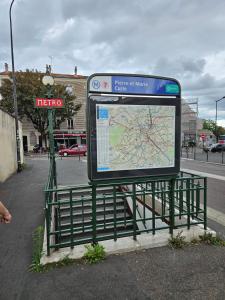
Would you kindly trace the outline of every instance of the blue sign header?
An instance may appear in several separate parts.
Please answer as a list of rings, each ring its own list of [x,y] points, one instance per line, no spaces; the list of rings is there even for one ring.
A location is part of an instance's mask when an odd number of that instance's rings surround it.
[[[105,75],[96,74],[90,79],[89,86],[89,91],[122,94],[129,94],[150,95],[177,96],[181,93],[179,84],[176,80],[163,78],[153,77],[136,76],[132,75],[131,76],[127,75],[121,76],[123,75],[113,75],[103,74]]]
[[[112,77],[112,92],[117,93],[119,92],[124,93],[143,94],[164,95],[178,95],[179,93],[179,87],[177,83],[173,81],[169,80],[164,80],[156,78],[138,77],[113,76]]]

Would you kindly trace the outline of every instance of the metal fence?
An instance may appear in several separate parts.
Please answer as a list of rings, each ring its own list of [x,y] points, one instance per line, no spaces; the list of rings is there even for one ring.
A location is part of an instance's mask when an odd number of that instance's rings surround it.
[[[168,177],[151,179],[147,178],[140,180],[120,180],[119,182],[113,181],[107,183],[72,186],[64,188],[58,188],[54,186],[54,167],[51,163],[48,182],[45,188],[45,202],[47,245],[47,254],[49,255],[51,249],[57,249],[65,247],[73,247],[80,244],[91,243],[96,243],[99,241],[111,239],[117,240],[118,238],[132,236],[135,240],[138,234],[147,233],[154,234],[160,230],[166,229],[172,234],[174,229],[182,227],[189,228],[198,224],[203,224],[206,230],[207,224],[206,208],[207,196],[207,179],[196,175],[181,172],[176,178],[170,178]]]
[[[181,150],[181,156],[182,158],[191,159],[199,161],[210,162],[214,163],[225,164],[225,155],[224,151],[219,152],[215,152],[205,151],[202,149],[195,147],[183,147]]]

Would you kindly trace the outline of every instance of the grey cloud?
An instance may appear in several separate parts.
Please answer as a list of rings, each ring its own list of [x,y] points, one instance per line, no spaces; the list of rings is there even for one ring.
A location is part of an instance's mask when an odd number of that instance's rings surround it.
[[[68,73],[73,72],[74,65],[78,66],[79,72],[88,75],[94,72],[123,72],[162,75],[176,78],[181,82],[184,96],[199,97],[200,109],[206,117],[207,113],[206,107],[213,110],[213,100],[225,94],[225,71],[222,67],[223,62],[221,58],[221,70],[212,74],[208,68],[208,58],[225,50],[225,21],[224,17],[225,1],[199,0],[180,1],[162,0],[153,1],[141,0],[54,0],[16,0],[13,9],[13,25],[16,69],[35,68],[43,70],[46,63],[50,63],[49,55],[53,55],[53,68],[55,72]],[[8,16],[9,0],[0,0],[0,62],[2,66],[5,61],[10,62],[9,23]]]

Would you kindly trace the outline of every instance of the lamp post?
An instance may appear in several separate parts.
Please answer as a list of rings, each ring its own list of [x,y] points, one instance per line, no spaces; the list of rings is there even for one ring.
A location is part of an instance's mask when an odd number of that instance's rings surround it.
[[[19,173],[22,169],[21,161],[20,148],[19,126],[18,115],[17,95],[16,90],[16,80],[15,73],[14,60],[13,41],[12,24],[12,20],[11,16],[12,6],[14,2],[14,0],[12,0],[9,11],[10,27],[10,33],[11,51],[12,70],[13,89],[13,93],[14,111],[15,120],[16,134],[16,142],[17,160],[17,170]]]
[[[54,143],[53,126],[53,110],[52,108],[48,108],[48,129],[49,139],[50,157],[50,163],[54,164],[53,165],[53,177],[55,186],[57,186],[56,173],[55,153]],[[48,99],[51,99],[52,97],[52,88],[51,88],[54,84],[54,78],[51,76],[50,75],[48,70],[47,69],[47,74],[42,78],[42,82],[47,88],[47,93],[46,95]]]
[[[222,100],[225,99],[225,96],[223,96],[223,97],[217,100],[215,100],[216,104],[216,111],[215,126],[216,127],[215,129],[216,135],[216,139],[218,143],[218,135],[217,120],[217,103]]]

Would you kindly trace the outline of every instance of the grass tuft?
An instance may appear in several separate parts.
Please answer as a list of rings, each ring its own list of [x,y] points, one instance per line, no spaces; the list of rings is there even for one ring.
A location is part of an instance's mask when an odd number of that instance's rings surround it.
[[[83,257],[85,261],[86,262],[90,264],[98,263],[99,262],[105,259],[106,254],[103,246],[99,244],[96,244],[92,245],[86,245],[85,247],[87,250]]]
[[[40,260],[42,255],[42,251],[44,234],[44,227],[42,226],[38,226],[35,230],[33,234],[33,248],[32,263],[29,267],[29,270],[35,272],[42,272],[43,270],[43,265],[41,265]]]
[[[187,245],[187,243],[185,240],[185,238],[186,237],[182,236],[182,232],[184,231],[180,231],[175,237],[171,237],[169,240],[169,246],[174,249],[180,249],[185,248],[183,247]]]
[[[204,235],[200,236],[199,235],[201,242],[202,242],[209,245],[212,245],[225,247],[225,241],[221,239],[221,238],[217,236],[215,237],[210,233],[205,233]]]

